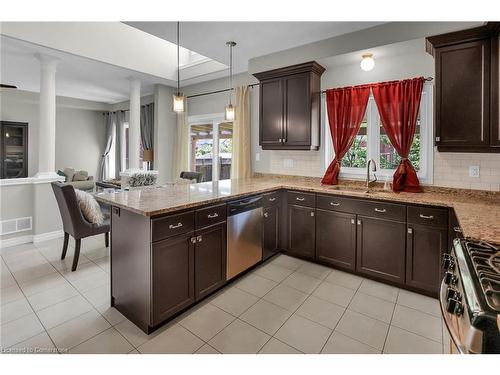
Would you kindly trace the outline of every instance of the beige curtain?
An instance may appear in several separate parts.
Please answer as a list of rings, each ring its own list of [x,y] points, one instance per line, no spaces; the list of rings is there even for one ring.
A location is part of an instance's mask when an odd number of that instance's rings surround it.
[[[251,141],[250,118],[250,103],[249,86],[242,86],[235,89],[236,96],[235,107],[235,118],[233,122],[233,147],[231,173],[231,179],[242,178],[246,178],[251,177],[252,173],[251,168]]]
[[[175,147],[175,151],[173,155],[173,179],[174,181],[178,179],[182,171],[189,171],[189,147],[190,143],[189,136],[188,111],[187,100],[185,103],[185,112],[177,114],[177,134]]]

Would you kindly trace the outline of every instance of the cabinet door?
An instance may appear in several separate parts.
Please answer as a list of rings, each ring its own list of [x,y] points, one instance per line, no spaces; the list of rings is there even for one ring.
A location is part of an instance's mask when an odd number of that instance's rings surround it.
[[[358,216],[357,223],[357,253],[356,270],[360,273],[403,284],[405,279],[405,258],[406,224],[380,219]]]
[[[355,226],[356,215],[352,214],[317,209],[316,214],[316,258],[317,260],[331,265],[337,267],[351,270],[355,270],[356,236],[356,224]]]
[[[311,145],[311,104],[310,83],[309,72],[302,74],[297,74],[284,78],[284,102],[285,108],[284,115],[284,143],[288,146],[307,146]]]
[[[288,205],[288,252],[294,255],[310,259],[314,259],[315,255],[315,209],[296,205]]]
[[[491,102],[490,100],[491,108],[491,121],[490,125],[491,131],[491,136],[490,143],[493,148],[500,149],[500,36],[496,36],[491,39]]]
[[[209,294],[213,291],[225,284],[226,278],[226,222],[195,232],[197,240],[195,248],[195,297],[197,300],[202,298]]]
[[[260,145],[264,146],[281,145],[283,137],[283,82],[281,78],[279,79],[273,79],[262,81],[260,84]]]
[[[412,224],[407,226],[407,246],[406,269],[406,285],[421,289],[437,296],[440,283],[441,269],[441,254],[446,253],[447,235],[447,230],[430,226]]]
[[[490,41],[486,39],[443,47],[436,48],[436,143],[440,149],[448,147],[464,150],[489,146],[490,116],[489,108],[490,104]]]
[[[278,252],[279,228],[279,205],[276,204],[272,206],[264,208],[264,213],[263,226],[264,224],[263,233],[264,238],[263,241],[263,259],[266,259]]]
[[[192,240],[194,233],[189,233],[172,237],[152,244],[152,269],[153,273],[152,277],[153,281],[152,289],[153,297],[153,324],[156,325],[181,310],[191,305],[194,301],[194,244]]]

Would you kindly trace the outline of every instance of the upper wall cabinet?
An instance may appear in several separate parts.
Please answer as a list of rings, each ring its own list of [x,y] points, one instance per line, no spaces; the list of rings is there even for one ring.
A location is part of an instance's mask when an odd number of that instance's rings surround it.
[[[320,78],[325,69],[315,62],[310,62],[254,74],[260,82],[260,118],[259,143],[263,149],[288,150],[318,150],[320,143]]]
[[[487,25],[472,29],[435,36],[427,38],[427,51],[433,55],[435,59],[436,90],[435,101],[435,143],[439,151],[458,152],[500,152],[499,129],[499,102],[498,93],[499,89],[498,66],[499,40],[497,23],[491,23]]]

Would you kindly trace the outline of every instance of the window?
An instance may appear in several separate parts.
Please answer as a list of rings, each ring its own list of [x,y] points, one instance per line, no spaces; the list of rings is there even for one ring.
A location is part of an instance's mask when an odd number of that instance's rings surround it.
[[[350,149],[341,161],[341,177],[348,178],[365,178],[368,159],[374,159],[377,164],[377,173],[378,178],[391,177],[401,160],[391,143],[382,125],[374,98],[370,96],[364,118],[359,131]],[[422,96],[415,134],[410,152],[409,159],[413,164],[422,183],[432,183],[432,90],[431,84],[425,84]],[[328,118],[325,111],[325,132],[327,145],[325,155],[326,159],[325,170],[334,157],[334,153],[328,123]]]
[[[202,172],[202,181],[214,181],[230,179],[231,166],[232,162],[232,122],[228,122],[224,121],[222,116],[216,115],[215,117],[209,116],[193,116],[189,118],[190,128],[190,171]]]

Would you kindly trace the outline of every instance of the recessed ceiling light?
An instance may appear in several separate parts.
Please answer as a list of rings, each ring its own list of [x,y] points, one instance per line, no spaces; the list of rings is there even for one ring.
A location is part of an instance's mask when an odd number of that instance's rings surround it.
[[[372,54],[369,53],[367,54],[362,55],[362,59],[360,65],[362,70],[366,71],[370,71],[374,68],[375,64],[375,61]]]

